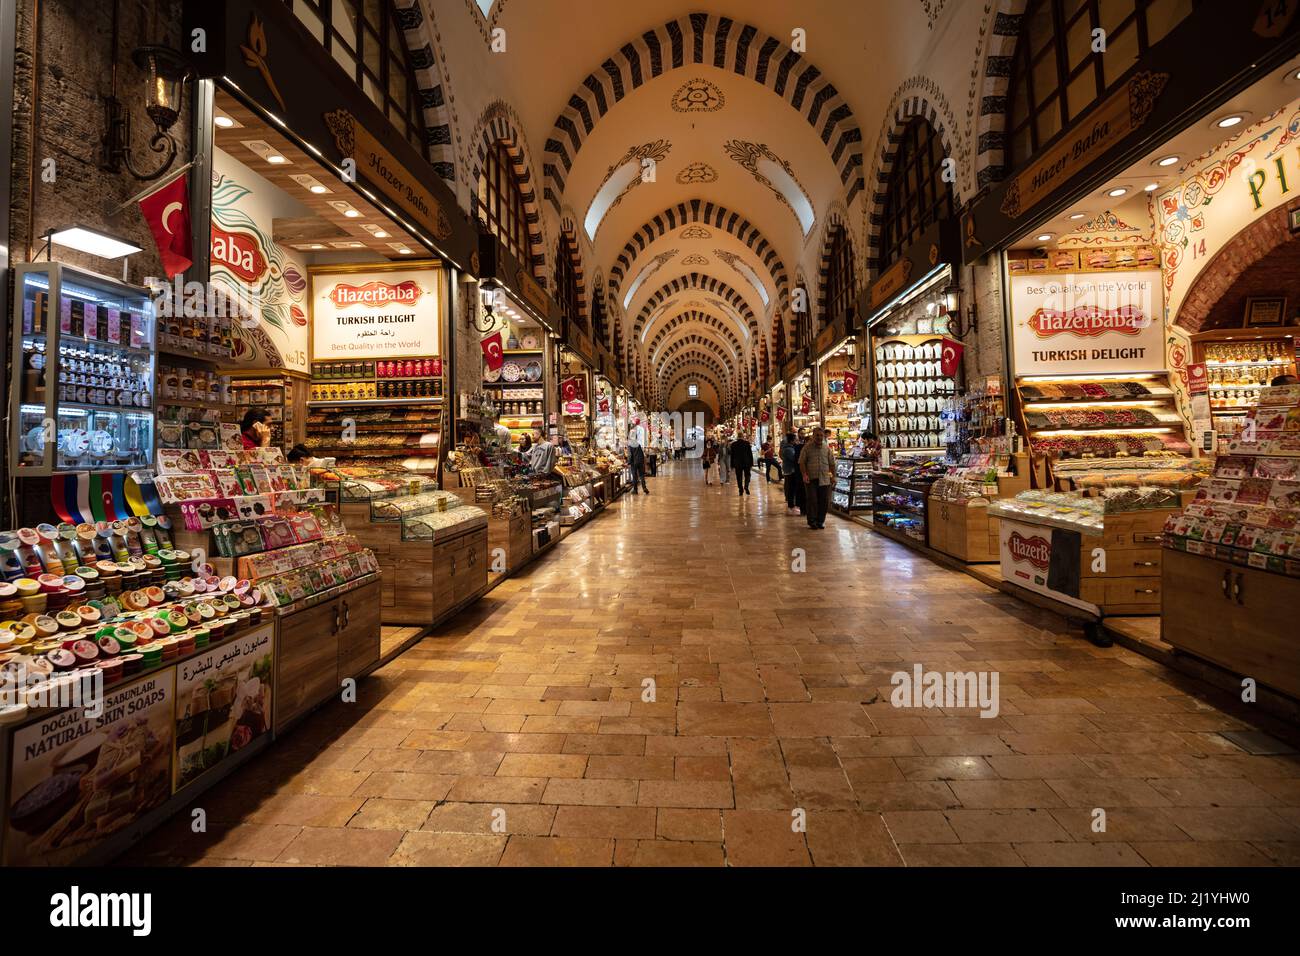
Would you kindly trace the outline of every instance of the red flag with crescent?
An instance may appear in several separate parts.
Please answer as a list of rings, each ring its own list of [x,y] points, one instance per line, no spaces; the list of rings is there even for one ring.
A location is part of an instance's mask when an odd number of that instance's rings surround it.
[[[160,189],[139,201],[139,207],[154,238],[166,276],[170,279],[191,266],[193,261],[188,192],[188,175],[181,175]]]
[[[481,340],[480,345],[484,355],[484,360],[489,370],[496,370],[502,367],[504,360],[503,342],[501,332],[497,332]]]
[[[941,372],[945,377],[954,378],[961,364],[964,347],[960,342],[946,337],[942,340],[941,359]]]
[[[846,397],[855,397],[858,384],[858,375],[850,371],[845,371],[843,375],[843,392]]]

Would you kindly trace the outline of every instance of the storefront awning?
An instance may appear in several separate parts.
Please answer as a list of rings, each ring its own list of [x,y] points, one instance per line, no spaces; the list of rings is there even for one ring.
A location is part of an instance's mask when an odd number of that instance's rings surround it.
[[[221,82],[340,176],[355,163],[355,181],[349,183],[431,249],[459,269],[472,271],[472,258],[477,249],[477,231],[461,210],[453,191],[415,147],[396,132],[390,122],[281,1],[274,0],[185,0],[183,11],[184,37],[204,36],[205,50],[195,53],[188,41],[182,46],[197,76]]]
[[[931,279],[936,270],[959,262],[959,225],[956,219],[946,219],[932,225],[910,246],[906,249],[900,258],[881,274],[864,290],[859,299],[858,313],[863,319],[863,324],[869,327],[897,300],[917,285]]]
[[[477,269],[474,273],[482,283],[494,283],[503,287],[538,322],[550,333],[558,335],[560,331],[560,318],[558,305],[531,273],[493,234],[480,233],[478,237]]]

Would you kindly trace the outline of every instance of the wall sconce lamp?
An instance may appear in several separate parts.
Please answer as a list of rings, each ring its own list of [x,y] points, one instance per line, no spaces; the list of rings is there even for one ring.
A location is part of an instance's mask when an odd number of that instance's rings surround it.
[[[965,310],[965,315],[962,314],[960,288],[952,285],[941,293],[941,301],[949,319],[949,327],[952,334],[958,340],[964,339],[967,334],[978,332],[978,317],[976,308],[973,304]]]
[[[149,150],[162,156],[162,163],[152,172],[140,172],[131,160],[130,112],[116,96],[116,83],[105,101],[106,129],[103,139],[104,159],[103,170],[118,173],[123,166],[135,178],[142,181],[157,180],[170,169],[177,156],[178,144],[170,132],[181,112],[185,86],[192,71],[176,51],[160,46],[144,46],[133,51],[132,60],[148,76],[144,109],[157,128],[149,141]]]
[[[479,310],[473,310],[472,319],[476,331],[482,334],[489,334],[496,327],[496,318],[494,312],[501,290],[494,282],[486,281],[479,285],[479,295],[482,306],[481,319]]]

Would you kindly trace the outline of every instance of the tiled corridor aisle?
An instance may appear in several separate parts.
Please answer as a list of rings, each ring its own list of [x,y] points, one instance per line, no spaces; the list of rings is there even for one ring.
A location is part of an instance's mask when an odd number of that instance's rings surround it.
[[[362,684],[361,703],[329,705],[202,799],[210,832],[191,834],[188,814],[151,836],[125,862],[232,864],[577,864],[604,865],[1260,864],[1300,862],[1300,758],[1246,755],[1217,733],[1247,725],[1192,696],[1200,687],[1125,649],[1096,649],[1055,619],[832,515],[823,531],[810,531],[760,479],[746,500],[731,487],[704,489],[694,462],[663,468],[649,498],[628,496],[523,574]],[[889,675],[917,663],[934,670],[997,670],[1001,679],[1000,716],[892,708]],[[806,572],[790,570],[795,547],[806,548]],[[1093,832],[1094,808],[1105,809],[1105,832]],[[645,681],[654,680],[655,702],[641,702]]]

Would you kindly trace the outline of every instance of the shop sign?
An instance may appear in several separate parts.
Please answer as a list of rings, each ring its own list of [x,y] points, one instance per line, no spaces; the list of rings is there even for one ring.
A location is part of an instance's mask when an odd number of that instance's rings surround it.
[[[1206,363],[1192,363],[1185,366],[1187,377],[1189,394],[1193,396],[1207,394],[1209,381]]]
[[[564,408],[565,414],[569,416],[585,416],[587,411],[586,404],[581,401],[576,400],[566,402]]]
[[[211,227],[211,260],[225,267],[245,284],[252,285],[258,284],[268,271],[268,263],[257,236],[247,232],[225,230],[213,220]]]
[[[452,235],[451,221],[437,198],[345,108],[324,114],[324,120],[334,139],[337,148],[343,156],[355,159],[357,170],[378,187],[397,207],[425,228],[436,240],[445,241]]]
[[[543,319],[549,319],[549,314],[552,301],[543,288],[532,275],[521,267],[515,274],[515,288],[523,299],[536,310]]]
[[[833,321],[815,338],[814,351],[819,356],[824,356],[835,344],[838,338],[843,335],[844,323],[840,321]]]
[[[1143,125],[1169,80],[1169,74],[1144,71],[1136,74],[1118,91],[1098,106],[1056,145],[1048,148],[1012,182],[1003,199],[1000,212],[1014,219],[1033,208],[1056,189],[1069,181],[1131,132]]]
[[[9,773],[11,803],[5,816],[4,861],[6,865],[69,865],[82,858],[105,838],[138,820],[172,796],[173,707],[176,668],[168,667],[104,695],[100,717],[88,718],[83,707],[63,709],[13,731]]]
[[[417,269],[335,273],[325,271],[312,273],[312,356],[314,360],[360,357],[427,357],[440,355],[440,272],[436,269]]]
[[[274,625],[266,625],[176,665],[174,789],[178,792],[271,729],[273,668],[272,641]]]
[[[873,311],[879,308],[903,290],[909,282],[914,268],[911,257],[903,257],[892,265],[875,280],[870,289],[869,306]]]
[[[1078,562],[1088,551],[1087,545],[1080,547],[1082,536],[1076,533],[1000,518],[999,524],[1001,579],[1067,604],[1094,612],[1099,610],[1097,606],[1056,588],[1053,583],[1069,588],[1077,594],[1079,585]],[[1073,561],[1060,560],[1060,569],[1053,570],[1053,549],[1067,547],[1081,553],[1070,556]]]
[[[794,378],[802,370],[804,363],[804,358],[801,352],[785,360],[782,366],[782,374],[783,380],[788,381]]]
[[[1010,276],[1015,374],[1099,374],[1117,372],[1161,371],[1165,369],[1161,272],[1152,270],[1058,276],[1026,275]]]

